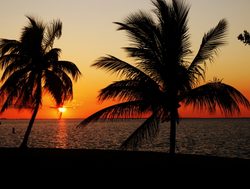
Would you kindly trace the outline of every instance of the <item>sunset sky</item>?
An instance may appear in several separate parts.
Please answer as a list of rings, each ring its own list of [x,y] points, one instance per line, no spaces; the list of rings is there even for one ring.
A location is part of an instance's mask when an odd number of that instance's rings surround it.
[[[69,108],[63,114],[63,118],[83,118],[108,105],[115,102],[106,102],[101,104],[97,102],[98,91],[112,82],[112,81],[120,79],[102,70],[97,70],[90,66],[98,57],[110,54],[122,59],[127,60],[126,54],[121,48],[128,45],[128,41],[125,33],[120,31],[116,31],[117,27],[113,22],[120,22],[131,13],[140,10],[150,11],[153,7],[150,0],[62,0],[58,1],[54,0],[45,0],[41,1],[35,0],[6,0],[1,2],[0,21],[0,38],[15,39],[19,40],[22,29],[28,22],[26,15],[34,16],[42,20],[46,23],[55,19],[59,19],[63,22],[62,37],[58,40],[56,40],[54,46],[62,49],[62,54],[61,59],[74,62],[79,68],[83,75],[77,83],[74,83],[74,100],[68,103]],[[189,25],[192,45],[192,49],[196,54],[204,33],[217,24],[221,18],[226,18],[229,23],[228,44],[221,48],[219,55],[213,64],[208,65],[207,70],[207,81],[211,80],[215,77],[221,78],[224,82],[233,86],[239,90],[250,100],[250,46],[246,46],[237,40],[237,36],[245,30],[250,31],[250,0],[186,0],[191,6],[189,17]],[[55,105],[48,96],[44,96],[43,105],[37,117],[38,118],[57,118],[60,114],[54,109],[49,107]],[[1,118],[30,118],[31,114],[27,111],[18,111],[11,109],[0,115]],[[205,117],[210,116],[206,113],[193,112],[190,107],[181,109],[181,117]],[[246,117],[250,117],[250,111],[243,109],[241,116]]]

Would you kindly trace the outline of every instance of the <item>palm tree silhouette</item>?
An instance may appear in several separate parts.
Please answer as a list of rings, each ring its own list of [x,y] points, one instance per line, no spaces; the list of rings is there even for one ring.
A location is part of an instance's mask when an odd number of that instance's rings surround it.
[[[121,147],[125,149],[130,148],[135,148],[145,140],[151,140],[157,135],[159,128],[161,122],[170,121],[170,154],[175,153],[176,139],[176,126],[179,121],[179,115],[178,110],[181,105],[193,105],[194,108],[205,109],[211,112],[215,112],[218,107],[226,115],[240,112],[239,104],[250,108],[250,103],[239,91],[217,79],[206,84],[199,85],[201,81],[205,79],[205,70],[204,65],[208,62],[213,62],[214,58],[218,51],[219,47],[225,44],[225,37],[227,29],[227,24],[226,20],[221,20],[218,25],[205,34],[202,40],[199,51],[192,61],[190,61],[191,55],[189,36],[188,20],[189,6],[182,1],[178,0],[173,0],[171,4],[163,0],[154,0],[152,2],[155,8],[154,13],[154,17],[147,13],[140,11],[129,16],[122,23],[118,22],[114,23],[119,26],[118,30],[122,30],[126,31],[130,41],[130,46],[124,48],[128,54],[129,57],[135,60],[135,66],[110,55],[99,58],[92,66],[103,69],[122,77],[122,80],[114,82],[100,91],[99,100],[117,99],[122,101],[122,102],[103,109],[91,115],[81,122],[78,126],[86,126],[91,122],[100,119],[126,117],[131,117],[145,115],[149,116],[123,143]]]
[[[63,103],[64,101],[71,100],[73,96],[72,82],[71,77],[76,81],[81,73],[74,63],[67,61],[60,61],[59,58],[61,50],[57,48],[53,48],[53,45],[55,38],[60,38],[62,31],[62,22],[59,20],[54,20],[50,25],[46,25],[41,22],[31,17],[27,16],[29,23],[26,27],[24,27],[19,41],[15,40],[3,39],[0,40],[0,67],[4,70],[1,79],[2,85],[0,89],[0,94],[2,103],[1,112],[3,112],[7,109],[14,106],[20,109],[27,108],[32,108],[32,116],[30,120],[22,142],[20,148],[26,148],[29,136],[38,111],[42,104],[42,98],[43,92],[48,92],[53,98],[58,105]]]

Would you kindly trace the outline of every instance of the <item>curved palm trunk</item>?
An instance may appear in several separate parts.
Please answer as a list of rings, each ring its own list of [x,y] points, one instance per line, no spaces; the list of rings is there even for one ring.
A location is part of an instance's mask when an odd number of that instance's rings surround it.
[[[29,120],[29,124],[26,131],[22,142],[20,146],[20,148],[27,148],[27,144],[28,142],[29,136],[31,132],[33,125],[34,122],[39,108],[39,104],[37,105],[36,106],[34,110],[30,121]]]
[[[171,116],[170,123],[170,154],[175,154],[176,142],[176,125],[177,121],[176,112],[174,111],[172,111],[170,115]]]
[[[29,122],[29,124],[26,131],[22,142],[20,146],[20,148],[27,148],[27,147],[29,136],[31,132],[33,125],[34,122],[40,106],[42,90],[41,85],[42,78],[42,74],[41,71],[38,75],[37,80],[37,87],[38,85],[35,95],[35,104],[36,104],[31,118]]]

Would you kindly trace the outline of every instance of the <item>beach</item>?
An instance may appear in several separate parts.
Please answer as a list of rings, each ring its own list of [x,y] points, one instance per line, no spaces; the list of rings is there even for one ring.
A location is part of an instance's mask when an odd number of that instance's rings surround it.
[[[203,188],[218,186],[224,187],[227,186],[237,185],[237,189],[247,185],[249,176],[248,172],[250,168],[250,160],[235,158],[226,158],[211,156],[205,156],[182,154],[171,155],[166,153],[154,152],[142,152],[130,151],[83,149],[65,149],[31,148],[23,150],[16,148],[0,148],[0,155],[2,184],[7,182],[8,186],[31,186],[32,188],[41,187],[45,188],[49,187],[84,188],[149,188],[147,187],[156,188],[175,188],[179,186]]]
[[[62,149],[40,148],[30,148],[26,149],[12,148],[0,148],[0,160],[2,169],[8,170],[12,169],[19,170],[29,169],[36,172],[46,170],[56,171],[60,172],[60,170],[83,171],[92,172],[109,171],[118,173],[134,170],[131,174],[135,174],[135,172],[142,173],[147,170],[155,171],[159,172],[167,170],[182,173],[192,171],[200,171],[204,172],[213,170],[217,174],[220,172],[231,174],[235,174],[234,170],[243,171],[248,171],[250,167],[250,159],[228,158],[212,156],[181,154],[172,155],[160,152],[124,151],[115,150],[75,149]]]

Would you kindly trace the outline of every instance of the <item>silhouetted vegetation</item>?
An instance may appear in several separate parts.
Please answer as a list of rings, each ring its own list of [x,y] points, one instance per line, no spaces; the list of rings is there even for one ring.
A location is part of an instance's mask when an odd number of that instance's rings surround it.
[[[60,38],[62,33],[62,22],[59,20],[54,20],[50,25],[46,25],[42,22],[38,21],[31,17],[27,17],[29,21],[29,24],[23,28],[21,35],[20,40],[0,39],[0,65],[3,72],[1,79],[2,85],[0,89],[0,95],[2,104],[1,111],[2,112],[9,108],[16,108],[20,109],[28,108],[32,110],[32,116],[24,136],[23,142],[20,147],[26,148],[29,136],[31,132],[33,124],[39,109],[42,105],[42,96],[46,91],[52,96],[58,106],[64,102],[64,101],[72,99],[73,95],[72,79],[77,80],[81,73],[74,63],[67,61],[61,61],[59,60],[61,49],[53,47],[54,40]]]
[[[125,19],[124,22],[114,22],[118,25],[118,29],[126,32],[129,38],[130,46],[124,48],[130,58],[135,60],[134,65],[131,64],[111,55],[99,58],[92,66],[108,71],[122,77],[122,80],[116,81],[100,91],[99,100],[103,101],[111,99],[117,99],[122,101],[121,103],[105,108],[91,115],[81,122],[78,126],[85,126],[94,121],[99,119],[142,116],[143,115],[149,115],[147,119],[124,142],[121,147],[125,149],[130,148],[135,148],[145,140],[151,140],[158,134],[160,123],[170,121],[170,153],[175,153],[176,137],[176,126],[179,122],[179,115],[178,110],[181,105],[193,105],[194,108],[201,110],[207,110],[212,113],[218,109],[226,115],[240,112],[239,104],[250,108],[250,103],[239,91],[217,79],[202,85],[198,85],[205,80],[205,67],[206,63],[214,61],[215,56],[218,52],[219,47],[225,44],[225,39],[227,28],[227,24],[226,20],[222,20],[213,28],[208,31],[204,36],[197,54],[190,62],[192,54],[188,24],[188,15],[190,7],[183,1],[179,0],[172,0],[172,3],[168,3],[164,0],[153,0],[152,2],[155,8],[153,11],[154,15],[141,11],[132,14]]]
[[[243,33],[238,36],[238,40],[242,41],[245,45],[250,45],[250,36],[249,32],[245,30]]]

